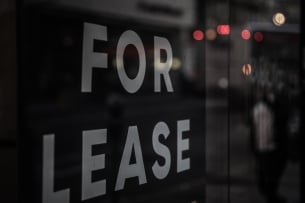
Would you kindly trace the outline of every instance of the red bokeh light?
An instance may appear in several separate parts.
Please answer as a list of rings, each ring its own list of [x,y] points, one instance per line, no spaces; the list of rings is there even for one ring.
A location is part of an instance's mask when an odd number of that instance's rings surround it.
[[[203,31],[199,30],[195,30],[193,33],[193,39],[199,41],[204,39],[204,35]]]
[[[242,29],[241,35],[244,40],[249,40],[251,38],[251,34],[249,30],[248,29],[244,29],[243,31]]]
[[[229,35],[230,33],[230,26],[228,25],[218,25],[217,28],[217,33],[220,35]]]
[[[254,35],[254,39],[258,42],[262,42],[264,38],[263,34],[260,32],[256,32]]]

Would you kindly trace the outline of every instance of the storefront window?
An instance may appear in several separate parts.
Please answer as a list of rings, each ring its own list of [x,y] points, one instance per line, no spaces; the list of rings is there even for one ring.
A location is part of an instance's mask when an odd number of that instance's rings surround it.
[[[2,79],[0,84],[0,112],[0,142],[2,155],[12,151],[6,158],[11,161],[18,155],[18,187],[18,197],[21,202],[27,201],[48,203],[103,202],[179,202],[183,203],[246,202],[298,202],[301,198],[301,156],[302,104],[301,100],[303,75],[301,49],[301,0],[244,1],[240,0],[128,0],[24,0],[0,3],[1,27],[7,28],[0,36],[1,45],[12,45],[8,52],[2,48],[0,53],[6,57],[0,62]],[[16,171],[7,168],[4,173],[16,177]],[[16,198],[5,197],[5,201],[17,201]],[[9,191],[6,196],[14,196]]]

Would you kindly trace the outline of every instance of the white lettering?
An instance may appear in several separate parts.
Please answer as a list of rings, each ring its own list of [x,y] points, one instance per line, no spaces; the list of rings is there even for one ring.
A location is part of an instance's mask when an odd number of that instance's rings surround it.
[[[43,135],[43,187],[42,202],[45,203],[69,203],[69,201],[70,189],[60,190],[62,191],[53,192],[54,188],[54,159],[55,153],[54,146],[55,138],[54,134]]]
[[[170,170],[171,162],[171,155],[169,150],[168,147],[167,147],[159,142],[159,136],[162,135],[163,135],[165,139],[168,137],[170,132],[168,127],[166,123],[162,122],[158,122],[160,123],[157,123],[153,131],[153,139],[152,137],[153,144],[153,148],[155,152],[163,157],[164,157],[165,161],[164,165],[162,166],[156,161],[153,166],[152,169],[153,172],[156,178],[160,179],[164,179],[168,174]]]
[[[121,161],[118,174],[116,183],[115,187],[115,191],[124,189],[125,181],[127,178],[138,177],[139,183],[139,184],[143,184],[147,183],[147,182],[142,154],[142,153],[137,126],[130,126],[128,129],[127,137]],[[134,149],[136,163],[132,164],[130,164],[131,155],[132,153],[132,149]]]
[[[177,171],[178,173],[186,170],[190,169],[190,158],[188,158],[182,159],[182,152],[188,150],[189,150],[189,139],[183,139],[183,132],[185,132],[190,130],[190,120],[179,120],[181,121],[177,121]]]
[[[91,92],[92,90],[92,69],[95,68],[107,68],[107,54],[105,53],[97,53],[93,51],[94,45],[94,39],[106,41],[107,39],[107,27],[99,25],[88,23],[84,23],[83,42],[82,68],[81,92]]]
[[[155,92],[160,92],[161,90],[161,76],[162,74],[168,91],[169,92],[173,92],[171,81],[169,76],[169,72],[171,68],[173,59],[171,46],[169,42],[166,38],[158,37],[154,36],[154,46],[155,44],[154,53],[154,62],[155,70],[154,74],[155,78]],[[161,50],[165,50],[166,51],[167,59],[165,62],[161,62]]]
[[[124,89],[130,93],[136,93],[142,85],[146,70],[146,58],[145,49],[142,41],[138,34],[131,30],[126,30],[120,37],[116,49],[116,62],[119,79]],[[107,27],[90,23],[84,23],[83,40],[82,68],[81,85],[81,92],[87,93],[92,91],[92,82],[93,68],[108,68],[108,57],[107,53],[102,53],[94,52],[94,40],[107,41]],[[154,75],[155,79],[154,84],[154,92],[161,92],[161,77],[163,77],[168,92],[174,92],[169,74],[173,61],[173,55],[170,42],[166,38],[155,36],[154,39]],[[134,45],[139,55],[139,69],[135,78],[129,78],[126,72],[126,68],[124,64],[124,54],[125,50],[128,45]],[[164,50],[167,56],[165,62],[161,62],[161,50]]]
[[[128,30],[123,33],[120,38],[118,42],[117,48],[116,59],[118,74],[121,82],[126,91],[130,93],[134,93],[138,91],[141,86],[144,79],[146,66],[146,61],[144,45],[143,44],[140,37],[134,31]],[[139,54],[139,70],[137,75],[134,79],[130,79],[127,75],[125,71],[124,61],[123,59],[125,48],[130,44],[134,45],[136,48]]]
[[[94,182],[92,182],[92,171],[106,168],[105,167],[105,155],[103,154],[92,156],[92,146],[94,145],[103,144],[107,143],[107,133],[106,129],[101,129],[97,130],[93,130],[83,131],[83,141],[82,164],[82,200],[85,200],[106,194],[106,180],[102,180]]]

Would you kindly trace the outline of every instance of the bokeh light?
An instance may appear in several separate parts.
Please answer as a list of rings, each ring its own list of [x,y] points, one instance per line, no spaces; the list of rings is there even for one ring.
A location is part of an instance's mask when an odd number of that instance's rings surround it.
[[[282,13],[276,13],[273,17],[273,23],[277,26],[281,26],[285,23],[286,19],[284,14]]]
[[[242,73],[246,76],[247,76],[251,75],[252,71],[252,67],[251,64],[244,64],[242,68]]]
[[[217,36],[217,34],[215,30],[213,29],[208,29],[206,32],[206,38],[209,40],[215,40]]]
[[[193,33],[193,39],[197,41],[203,40],[204,39],[204,35],[203,31],[199,30],[195,30]]]
[[[248,29],[244,29],[243,31],[242,29],[241,35],[244,40],[249,40],[251,38],[251,34],[249,30]]]
[[[175,70],[179,70],[180,69],[182,64],[180,59],[176,57],[174,57],[173,60],[172,65],[172,69]]]
[[[230,26],[228,25],[218,25],[217,28],[217,33],[220,35],[229,35],[230,33]]]
[[[256,32],[254,35],[254,39],[258,42],[262,42],[264,38],[263,33],[261,32]]]

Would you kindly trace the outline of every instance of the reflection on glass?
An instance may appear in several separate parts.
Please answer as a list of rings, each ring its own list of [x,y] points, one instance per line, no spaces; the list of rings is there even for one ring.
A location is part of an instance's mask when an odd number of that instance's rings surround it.
[[[285,22],[286,21],[285,16],[283,13],[276,13],[275,15],[274,13],[273,19],[273,23],[277,26],[282,26]]]

